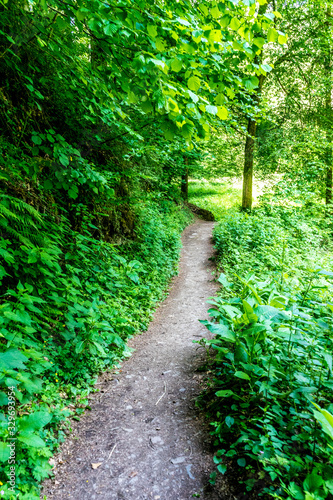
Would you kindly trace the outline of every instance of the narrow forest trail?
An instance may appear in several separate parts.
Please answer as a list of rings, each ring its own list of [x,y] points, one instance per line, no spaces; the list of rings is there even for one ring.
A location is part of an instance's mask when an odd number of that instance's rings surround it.
[[[123,363],[121,373],[112,375],[101,385],[103,392],[93,399],[92,408],[75,426],[74,433],[69,438],[56,460],[55,479],[46,482],[43,493],[50,500],[72,499],[77,500],[91,499],[112,500],[187,500],[193,498],[193,494],[200,494],[200,499],[228,498],[209,491],[208,479],[213,467],[209,428],[195,406],[195,397],[199,394],[201,374],[195,370],[202,363],[203,353],[192,340],[201,338],[204,330],[198,320],[207,317],[207,298],[217,290],[212,278],[213,265],[209,259],[213,253],[211,238],[213,223],[198,221],[184,230],[179,273],[172,283],[168,297],[159,307],[147,332],[132,339],[129,346],[136,349],[131,358]],[[92,463],[102,463],[96,470],[92,469]]]

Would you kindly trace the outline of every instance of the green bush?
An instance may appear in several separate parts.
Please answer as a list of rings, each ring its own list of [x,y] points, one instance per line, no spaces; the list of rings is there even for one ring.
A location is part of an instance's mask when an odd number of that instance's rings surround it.
[[[0,240],[1,270],[0,361],[0,402],[2,413],[0,419],[0,460],[3,466],[0,472],[0,478],[7,498],[14,499],[19,491],[20,498],[39,498],[38,482],[47,477],[51,470],[48,460],[64,437],[62,421],[70,415],[77,419],[88,403],[87,395],[93,388],[97,373],[115,365],[120,359],[130,354],[125,341],[134,334],[147,328],[157,301],[163,297],[167,283],[176,272],[180,245],[180,232],[190,220],[189,214],[172,202],[164,199],[155,202],[152,195],[135,208],[137,222],[136,239],[119,246],[92,237],[93,222],[88,210],[78,206],[82,222],[80,232],[74,231],[66,218],[36,215],[21,201],[19,207],[24,216],[12,209],[12,216],[20,218],[21,232],[25,227],[24,238],[13,239],[4,235]],[[8,443],[12,437],[16,437],[16,493],[11,492],[9,480],[11,467]],[[68,410],[69,403],[74,403],[75,411]],[[39,245],[34,241],[33,234],[38,234]],[[30,216],[29,223],[24,222]]]

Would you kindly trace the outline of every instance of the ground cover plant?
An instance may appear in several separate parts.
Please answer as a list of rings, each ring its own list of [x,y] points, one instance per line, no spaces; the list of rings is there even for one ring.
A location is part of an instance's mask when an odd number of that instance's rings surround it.
[[[254,498],[261,496],[302,500],[331,498],[333,493],[332,471],[333,420],[332,367],[333,299],[332,244],[330,219],[323,217],[323,211],[319,206],[315,218],[311,209],[276,199],[263,198],[251,214],[239,212],[236,206],[221,212],[224,195],[220,193],[215,211],[220,220],[213,231],[220,269],[224,271],[219,278],[222,288],[219,296],[211,299],[210,321],[201,321],[214,335],[213,340],[200,340],[201,344],[215,354],[212,358],[214,377],[204,399],[209,396],[208,405],[218,449],[214,459],[220,473],[225,474],[238,469],[241,474],[244,492],[253,490]],[[214,211],[211,191],[205,186],[210,209]],[[206,206],[204,196],[201,205]]]
[[[180,232],[190,219],[186,211],[167,200],[158,203],[149,197],[136,212],[140,221],[135,240],[120,248],[91,236],[91,218],[88,214],[84,216],[83,232],[74,232],[64,216],[57,223],[49,218],[32,215],[39,239],[45,238],[43,245],[33,244],[27,230],[24,242],[19,248],[7,238],[1,239],[2,271],[2,285],[5,289],[1,305],[1,345],[7,348],[0,355],[1,409],[10,404],[9,425],[5,418],[1,419],[1,459],[7,465],[2,469],[0,479],[7,498],[17,498],[6,479],[10,477],[11,451],[5,441],[13,436],[17,438],[15,450],[16,486],[21,498],[39,498],[37,483],[49,475],[52,468],[48,461],[64,437],[64,426],[59,431],[59,426],[67,416],[78,418],[88,404],[87,396],[93,389],[97,374],[113,366],[129,354],[125,341],[134,334],[146,329],[157,302],[163,297],[166,285],[176,271],[180,245]],[[20,209],[30,215],[28,206],[22,203]],[[9,198],[3,198],[4,207],[8,210],[13,207],[4,203]]]

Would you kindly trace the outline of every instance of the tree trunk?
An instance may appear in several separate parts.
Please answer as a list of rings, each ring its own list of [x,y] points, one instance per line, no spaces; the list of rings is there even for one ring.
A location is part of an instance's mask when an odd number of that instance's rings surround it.
[[[181,187],[181,192],[182,196],[185,201],[188,201],[188,168],[187,166],[185,172],[182,176]]]
[[[256,120],[249,118],[247,130],[248,134],[246,138],[245,149],[245,154],[243,176],[242,208],[244,210],[251,210],[252,206],[253,177],[254,150],[255,137],[256,133],[257,124]]]
[[[242,201],[242,210],[252,210],[253,177],[254,151],[257,124],[256,119],[249,117],[248,121],[247,134],[245,146],[244,157],[243,182]],[[255,107],[259,106],[264,79],[264,75],[260,75],[258,89],[253,98]],[[260,5],[258,13],[260,15],[264,14],[267,10],[268,2],[264,5]],[[260,56],[255,56],[254,62],[258,65],[260,64],[262,57],[262,52]]]
[[[245,146],[244,157],[243,183],[242,202],[242,210],[251,210],[252,206],[253,182],[253,175],[254,153],[255,139],[257,127],[257,120],[250,117],[248,120],[247,134]],[[258,89],[253,99],[255,106],[258,107],[260,103],[261,94],[264,80],[264,75],[260,75]]]
[[[333,139],[332,126],[332,94],[331,71],[331,50],[329,37],[330,35],[330,29],[331,7],[328,5],[326,12],[327,19],[326,24],[327,34],[327,44],[324,64],[325,64],[326,93],[325,103],[326,133],[326,139],[328,143],[326,154],[326,167],[325,192],[326,206],[332,203],[333,168],[332,163],[333,158],[332,151],[332,143]]]

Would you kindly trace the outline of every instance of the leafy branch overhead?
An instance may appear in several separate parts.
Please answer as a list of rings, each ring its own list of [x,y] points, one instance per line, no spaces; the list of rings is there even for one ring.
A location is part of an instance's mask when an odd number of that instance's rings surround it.
[[[168,140],[179,134],[187,140],[208,137],[211,126],[230,118],[230,107],[238,96],[252,91],[258,86],[258,77],[272,69],[268,64],[255,65],[255,56],[260,53],[265,43],[286,43],[287,35],[274,29],[274,21],[280,14],[268,8],[263,16],[258,13],[258,4],[253,0],[203,3],[198,4],[187,1],[158,4],[142,1],[99,2],[89,1],[65,2],[61,0],[32,2],[29,12],[22,10],[21,19],[28,18],[30,28],[16,34],[6,33],[7,47],[7,63],[16,67],[20,72],[20,58],[27,45],[35,41],[52,58],[72,67],[72,79],[66,92],[74,92],[83,100],[86,110],[86,118],[92,122],[101,119],[106,125],[113,121],[121,130],[126,126],[134,134],[129,112],[133,107],[146,115],[153,114],[158,120]],[[30,76],[23,75],[32,100],[43,109],[43,92],[40,88],[40,78],[36,73]],[[63,78],[61,67],[57,67],[58,77]],[[11,4],[7,4],[6,10],[9,15],[12,8]]]

